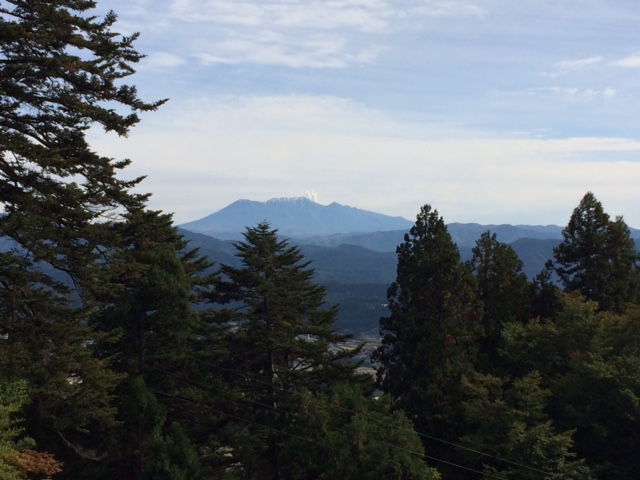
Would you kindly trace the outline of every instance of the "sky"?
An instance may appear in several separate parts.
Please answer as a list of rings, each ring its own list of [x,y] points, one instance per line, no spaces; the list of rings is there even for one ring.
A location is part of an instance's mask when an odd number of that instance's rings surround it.
[[[119,15],[115,30],[124,34],[141,32],[135,48],[147,55],[128,82],[136,85],[143,100],[171,99],[156,112],[145,114],[126,139],[92,129],[89,140],[98,152],[116,158],[133,160],[122,177],[147,176],[140,190],[153,193],[149,207],[173,213],[177,224],[199,219],[240,199],[264,201],[276,197],[307,196],[324,205],[332,202],[413,220],[423,204],[430,204],[450,223],[565,225],[584,194],[591,190],[611,216],[622,215],[631,227],[640,227],[640,13],[636,0],[539,0],[535,2],[493,0],[98,0],[100,13],[111,8]]]

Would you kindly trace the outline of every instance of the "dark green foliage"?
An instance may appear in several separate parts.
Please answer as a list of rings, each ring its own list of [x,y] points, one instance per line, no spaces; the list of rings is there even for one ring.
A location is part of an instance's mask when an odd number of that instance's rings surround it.
[[[639,317],[635,310],[623,317],[599,311],[595,302],[585,302],[577,295],[564,295],[561,299],[562,308],[553,320],[533,321],[526,326],[513,324],[506,329],[505,334],[508,356],[515,372],[541,372],[541,385],[552,393],[548,410],[557,428],[561,430],[575,430],[574,439],[576,453],[587,461],[600,478],[632,479],[640,476],[640,463],[635,459],[640,442],[640,356]]]
[[[28,402],[28,386],[25,380],[15,380],[10,382],[0,381],[0,480],[18,480],[30,478],[34,475],[51,475],[57,473],[61,470],[62,464],[49,454],[33,450],[36,446],[32,439],[23,435],[24,430],[22,425],[23,419],[19,417],[22,406]]]
[[[0,480],[16,480],[20,478],[20,472],[13,463],[11,457],[21,450],[18,444],[20,436],[23,430],[20,425],[20,419],[16,417],[23,405],[27,400],[27,383],[23,380],[21,381],[5,382],[0,382]]]
[[[508,245],[498,242],[495,234],[485,231],[477,241],[473,251],[473,256],[467,265],[476,279],[478,299],[482,307],[482,323],[484,334],[480,344],[480,352],[487,364],[484,368],[507,367],[501,363],[499,350],[502,346],[502,328],[505,323],[514,322],[523,322],[529,319],[531,314],[529,304],[530,289],[526,276],[522,271],[523,265],[514,250]]]
[[[248,478],[279,478],[281,468],[280,453],[283,437],[278,433],[287,423],[288,412],[297,407],[290,397],[292,393],[304,388],[314,392],[329,390],[333,385],[345,381],[354,381],[355,364],[349,360],[360,350],[331,352],[330,346],[347,338],[336,333],[333,326],[337,307],[324,308],[324,289],[312,283],[313,270],[309,268],[298,249],[277,238],[277,233],[264,222],[255,227],[248,228],[243,242],[237,243],[238,255],[242,262],[242,267],[221,266],[222,279],[218,286],[219,301],[232,302],[233,307],[220,311],[217,320],[221,338],[229,347],[221,372],[226,381],[229,398],[225,412],[234,415],[232,425],[225,430],[229,435],[229,442],[234,446]]]
[[[104,339],[86,324],[100,305],[94,295],[109,266],[100,253],[114,245],[109,223],[100,221],[116,209],[138,207],[145,197],[128,192],[140,180],[122,181],[115,174],[129,163],[102,157],[89,148],[84,133],[96,123],[123,136],[138,120],[136,112],[155,109],[160,103],[145,103],[138,98],[134,87],[122,83],[141,56],[132,48],[135,37],[125,38],[112,31],[115,19],[113,12],[101,20],[91,13],[96,3],[82,0],[40,1],[5,0],[0,3],[0,200],[5,212],[0,218],[0,237],[10,237],[18,247],[2,254],[0,269],[2,321],[1,374],[19,376],[29,383],[30,397],[26,418],[27,431],[45,448],[56,452],[68,467],[76,459],[101,459],[105,456],[103,431],[115,423],[115,408],[110,404],[117,377],[109,368],[110,358],[95,358],[92,347]],[[122,107],[132,110],[130,114],[121,114]]]
[[[449,440],[457,438],[461,420],[460,403],[460,378],[473,369],[477,351],[477,343],[482,334],[479,312],[475,298],[474,281],[470,271],[461,263],[456,245],[452,242],[442,218],[427,205],[421,209],[415,225],[397,250],[398,256],[397,278],[388,291],[390,315],[381,319],[382,345],[374,355],[374,360],[381,364],[383,376],[382,386],[397,399],[398,405],[414,418],[419,431],[426,431]],[[435,444],[432,452],[444,444]]]
[[[85,267],[95,256],[95,246],[103,243],[100,224],[89,224],[117,207],[137,204],[143,197],[127,193],[140,180],[126,181],[117,179],[116,172],[127,165],[128,161],[117,162],[94,153],[85,142],[85,131],[97,123],[123,136],[138,120],[136,112],[155,109],[161,102],[148,104],[138,98],[134,87],[122,83],[122,79],[134,72],[131,65],[142,57],[132,48],[136,37],[120,37],[111,30],[117,17],[112,13],[102,20],[92,15],[94,1],[74,0],[56,2],[5,0],[0,5],[0,200],[6,213],[0,220],[0,235],[10,236],[34,255],[36,260],[48,262],[77,278],[85,275]],[[133,112],[125,116],[119,113],[123,105]]]
[[[579,291],[586,299],[598,302],[600,309],[621,313],[627,304],[637,300],[639,284],[639,272],[637,264],[640,258],[629,230],[620,216],[613,221],[603,210],[602,204],[588,191],[574,211],[567,226],[563,231],[563,241],[554,251],[554,261],[551,265],[562,282],[566,292]]]
[[[113,390],[119,378],[109,368],[109,359],[94,358],[92,344],[98,337],[86,324],[86,311],[70,306],[67,287],[53,281],[46,275],[35,270],[31,262],[13,252],[0,253],[0,334],[0,370],[3,378],[26,379],[29,386],[29,401],[26,418],[27,431],[44,449],[55,452],[58,458],[68,463],[67,455],[96,459],[104,455],[103,433],[114,424],[115,410],[111,404]]]
[[[465,456],[481,464],[484,471],[502,478],[515,480],[564,479],[588,480],[594,478],[583,460],[575,460],[575,454],[571,452],[573,432],[556,433],[553,423],[545,412],[551,392],[542,388],[540,374],[534,372],[512,381],[489,375],[476,374],[463,382],[467,399],[462,403],[471,431],[461,440],[473,450],[463,450]],[[477,450],[487,455],[477,455]]]
[[[561,304],[558,293],[560,292],[559,288],[552,282],[552,274],[549,268],[545,268],[536,275],[531,284],[531,296],[530,300],[531,318],[551,318],[555,316],[561,308]]]
[[[202,478],[200,463],[200,458],[192,443],[183,427],[178,422],[173,422],[159,445],[160,455],[159,454],[160,461],[155,464],[153,469],[148,477],[150,480],[160,478],[165,478],[173,480],[190,480]]]
[[[389,479],[424,480],[435,480],[441,477],[423,461],[424,449],[410,422],[401,411],[390,412],[391,402],[388,396],[375,400],[365,398],[359,389],[351,387],[339,387],[330,395],[313,395],[307,391],[298,392],[295,397],[298,407],[294,414],[294,419],[283,431],[291,434],[285,442],[282,453],[282,478],[325,478],[329,480]]]
[[[124,221],[112,224],[113,234],[120,240],[120,246],[110,251],[111,278],[102,294],[103,307],[90,323],[95,329],[109,335],[108,340],[97,345],[100,356],[115,357],[113,368],[127,376],[117,389],[118,427],[112,434],[119,453],[108,458],[110,476],[117,471],[120,476],[135,478],[163,478],[171,471],[172,478],[181,478],[171,455],[189,456],[189,465],[199,468],[196,453],[189,454],[189,441],[185,436],[185,430],[194,435],[198,430],[196,415],[203,415],[203,407],[199,403],[207,394],[198,384],[204,380],[203,364],[197,361],[203,346],[200,339],[208,328],[193,306],[202,301],[213,278],[204,272],[210,265],[194,251],[185,250],[187,245],[171,224],[171,215],[140,209],[126,213]]]
[[[269,386],[268,391],[279,387],[288,390],[305,386],[314,391],[328,387],[331,378],[349,378],[355,366],[342,360],[352,358],[355,352],[330,353],[329,346],[349,337],[335,333],[334,324],[337,308],[324,306],[325,289],[312,282],[313,270],[308,267],[297,247],[288,245],[287,240],[278,240],[276,230],[271,230],[268,224],[262,223],[256,227],[247,229],[244,242],[237,243],[238,255],[243,262],[240,268],[222,266],[223,281],[218,284],[218,291],[224,302],[239,302],[237,310],[223,312],[222,319],[227,327],[229,321],[234,324],[230,332],[234,343],[234,359],[229,360],[237,366],[242,365],[245,372],[261,372],[261,379]]]
[[[118,464],[111,463],[108,472],[104,473],[104,478],[112,478],[117,473],[124,478],[149,479],[165,478],[179,480],[200,478],[200,459],[182,427],[177,422],[167,423],[167,408],[158,401],[157,395],[146,386],[142,377],[135,377],[127,382],[129,393],[123,400],[121,410],[122,423],[119,428],[123,431],[118,438],[116,447],[119,451]]]
[[[102,307],[100,312],[92,322],[98,330],[119,333],[119,338],[113,343],[105,343],[104,348],[121,354],[116,368],[133,375],[141,374],[147,381],[151,378],[164,376],[152,371],[153,367],[161,367],[170,356],[179,357],[193,348],[192,344],[199,328],[199,317],[192,307],[192,302],[204,301],[194,297],[197,288],[213,281],[213,277],[202,276],[210,264],[197,255],[197,251],[185,251],[188,246],[172,225],[171,216],[160,212],[137,209],[125,214],[124,221],[112,224],[114,238],[118,238],[120,245],[109,252],[110,279],[101,293]]]

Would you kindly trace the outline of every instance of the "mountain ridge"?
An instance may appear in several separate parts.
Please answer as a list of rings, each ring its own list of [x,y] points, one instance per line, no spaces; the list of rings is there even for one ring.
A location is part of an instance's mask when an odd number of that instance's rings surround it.
[[[179,225],[183,229],[209,235],[222,239],[239,239],[247,226],[252,226],[263,221],[268,221],[272,227],[278,229],[281,235],[289,237],[302,237],[343,233],[400,230],[409,229],[413,223],[405,218],[391,216],[343,205],[333,202],[328,205],[322,205],[304,197],[279,197],[262,202],[244,199],[238,200],[218,211],[197,220]]]
[[[263,202],[244,199],[237,200],[220,210],[197,220],[180,225],[181,229],[223,240],[242,240],[245,229],[266,220],[283,237],[288,238],[298,243],[334,248],[342,245],[355,245],[379,252],[394,252],[414,223],[402,217],[394,217],[340,204],[336,202],[324,206],[306,197],[277,197]],[[543,225],[478,224],[454,222],[447,224],[448,232],[459,248],[472,248],[479,237],[486,231],[496,234],[498,241],[509,244],[522,239],[551,240],[559,242],[562,238],[563,227],[551,224]],[[636,240],[640,239],[640,230],[631,228],[631,236]]]

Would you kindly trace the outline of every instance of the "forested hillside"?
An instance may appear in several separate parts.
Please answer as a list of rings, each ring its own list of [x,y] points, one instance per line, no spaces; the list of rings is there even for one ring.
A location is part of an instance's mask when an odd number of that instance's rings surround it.
[[[527,277],[515,248],[486,231],[477,239],[468,260],[463,259],[441,215],[428,204],[420,209],[414,225],[386,262],[396,265],[395,280],[383,286],[380,277],[389,264],[354,264],[373,252],[349,245],[338,249],[340,262],[363,270],[378,290],[387,289],[380,321],[381,343],[373,354],[377,376],[361,372],[357,359],[365,346],[350,341],[335,325],[340,305],[333,305],[319,280],[334,281],[320,249],[315,254],[323,273],[316,275],[303,249],[282,237],[267,221],[248,226],[235,244],[220,242],[216,264],[179,234],[169,214],[149,209],[141,178],[124,180],[129,161],[101,156],[87,144],[86,131],[95,125],[124,136],[139,122],[138,113],[160,108],[165,101],[143,101],[128,80],[141,56],[134,47],[137,36],[118,35],[115,13],[97,17],[91,0],[30,1],[0,0],[0,203],[0,236],[8,247],[0,251],[0,479],[425,479],[636,479],[640,477],[640,275],[634,240],[622,217],[611,218],[591,191],[580,200],[545,266],[534,278]],[[370,293],[353,288],[336,292],[369,300]]]

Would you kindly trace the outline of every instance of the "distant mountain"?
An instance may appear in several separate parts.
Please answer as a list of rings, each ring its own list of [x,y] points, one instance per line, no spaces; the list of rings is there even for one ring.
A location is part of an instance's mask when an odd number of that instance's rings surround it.
[[[316,245],[300,245],[300,249],[306,260],[310,260],[315,273],[313,280],[327,288],[327,305],[340,304],[340,309],[336,324],[337,328],[343,331],[356,332],[375,331],[379,328],[378,321],[381,316],[388,314],[386,307],[386,290],[395,279],[397,260],[396,254],[391,252],[378,252],[352,245],[343,245],[333,248],[324,247]],[[223,241],[209,236],[180,229],[179,231],[189,243],[190,247],[197,248],[212,261],[217,262],[213,269],[214,271],[222,264],[240,267],[240,259],[235,255],[236,251],[232,241]]]
[[[312,267],[315,271],[315,281],[323,284],[328,283],[379,283],[388,285],[395,279],[397,260],[396,254],[391,252],[376,252],[362,247],[350,245],[343,245],[333,248],[307,244],[298,246],[306,260],[312,260]],[[202,254],[208,257],[211,261],[236,267],[240,266],[240,259],[236,256],[237,250],[233,245],[234,241],[222,241],[203,234],[199,234],[179,229],[179,233],[188,241],[191,248],[198,248]]]
[[[453,240],[461,250],[474,247],[477,239],[486,231],[496,234],[498,241],[505,243],[512,243],[520,239],[551,240],[559,242],[562,237],[562,227],[551,225],[546,226],[506,225],[489,225],[452,223],[447,225],[448,230]],[[327,247],[335,247],[346,244],[359,246],[379,252],[394,252],[397,246],[404,241],[404,236],[409,229],[403,230],[353,233],[325,235],[301,238],[293,237],[297,243],[312,244]]]
[[[510,244],[523,263],[523,271],[531,280],[543,270],[547,261],[553,258],[553,249],[562,242],[560,239],[544,239],[520,238]]]
[[[410,227],[402,230],[352,233],[314,236],[301,238],[293,237],[293,240],[300,243],[332,248],[342,245],[352,245],[361,247],[378,252],[395,252],[397,246],[403,242],[405,234],[409,231]]]
[[[474,246],[477,239],[484,233],[488,231],[495,233],[498,240],[503,243],[511,243],[519,239],[526,238],[545,240],[550,239],[561,240],[563,227],[552,225],[541,226],[519,225],[509,225],[505,224],[499,225],[484,225],[473,223],[452,223],[447,225],[448,230],[454,242],[460,246]]]
[[[388,315],[386,290],[396,277],[397,255],[390,251],[381,251],[345,243],[321,246],[316,244],[302,243],[292,240],[292,242],[298,244],[305,258],[311,261],[311,267],[315,270],[314,280],[327,288],[327,304],[340,304],[336,326],[343,331],[358,332],[377,331],[379,317]],[[213,267],[214,271],[222,264],[240,267],[240,259],[235,255],[236,251],[232,241],[223,241],[209,236],[180,229],[180,233],[189,241],[191,247],[199,248],[201,253],[218,264]],[[537,239],[521,238],[511,244],[524,263],[524,271],[531,278],[542,270],[546,261],[551,258],[553,249],[561,240],[555,239]],[[471,246],[460,244],[459,249],[462,261],[469,261],[472,256]],[[403,231],[384,232],[399,237],[387,239],[393,246],[402,241]],[[354,235],[351,239],[361,238],[366,244],[368,236],[385,239],[386,235],[373,233],[359,237]],[[336,236],[326,237],[336,240]],[[316,237],[319,242],[323,237]]]
[[[278,198],[263,202],[247,200],[239,200],[216,212],[201,219],[180,225],[182,229],[206,234],[221,239],[239,239],[247,227],[254,226],[263,221],[268,221],[273,228],[277,228],[282,236],[299,238],[356,232],[370,232],[400,230],[408,230],[414,223],[401,217],[394,217],[333,203],[325,206],[303,197],[294,198]]]
[[[282,235],[298,246],[315,271],[315,281],[327,288],[327,303],[341,305],[336,325],[342,331],[360,332],[377,331],[380,317],[388,314],[386,292],[389,285],[395,280],[397,260],[395,250],[414,223],[399,217],[391,217],[333,203],[327,206],[319,205],[305,198],[276,199],[265,202],[240,200],[219,211],[200,220],[182,225],[181,231],[194,247],[199,247],[203,253],[218,264],[239,265],[232,240],[241,239],[245,228],[266,220]],[[451,238],[457,245],[463,262],[471,259],[476,240],[486,231],[495,233],[498,240],[511,245],[523,262],[525,274],[531,279],[543,269],[546,261],[553,257],[553,248],[561,242],[563,227],[553,225],[541,226],[519,225],[491,225],[452,223],[447,225]],[[631,229],[632,238],[640,239],[640,230]]]

